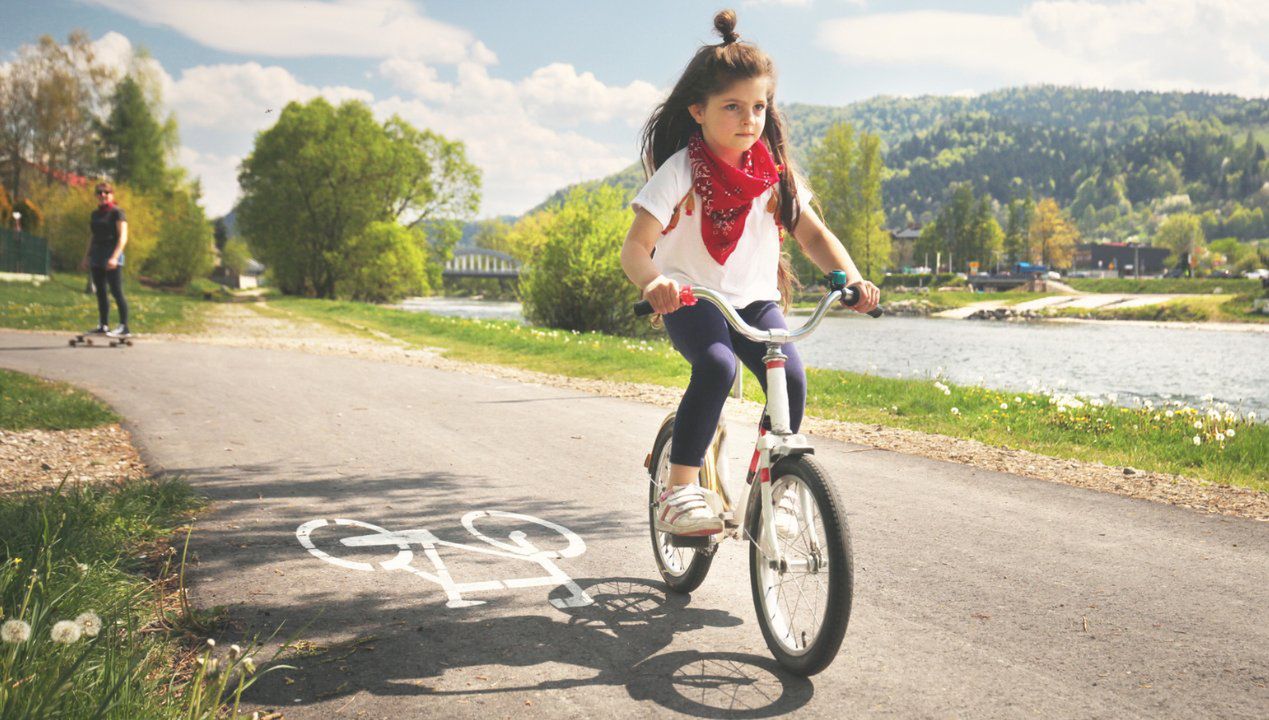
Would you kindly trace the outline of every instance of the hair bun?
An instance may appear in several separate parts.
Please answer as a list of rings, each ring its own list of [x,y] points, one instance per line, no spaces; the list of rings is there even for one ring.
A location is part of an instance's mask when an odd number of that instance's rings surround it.
[[[716,31],[722,37],[723,45],[727,45],[737,42],[741,36],[735,30],[737,20],[736,13],[732,10],[726,9],[717,13],[714,19],[714,26]]]

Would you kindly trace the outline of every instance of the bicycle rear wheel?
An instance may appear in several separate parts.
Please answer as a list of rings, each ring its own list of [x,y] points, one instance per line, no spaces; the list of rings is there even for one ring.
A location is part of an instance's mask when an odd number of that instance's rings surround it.
[[[670,452],[673,423],[672,419],[664,423],[655,440],[649,465],[650,480],[649,489],[648,517],[654,556],[660,575],[670,590],[679,593],[689,593],[698,588],[704,580],[710,568],[717,545],[712,543],[706,548],[675,547],[671,542],[671,534],[656,530],[656,502],[669,479],[670,469]]]
[[[843,506],[822,467],[811,456],[803,455],[778,461],[771,473],[773,509],[762,508],[760,482],[752,485],[745,526],[750,543],[750,575],[753,600],[764,639],[779,663],[791,672],[805,677],[822,671],[833,661],[844,639],[850,615],[853,589],[853,569],[850,539]],[[784,561],[780,566],[765,557],[756,539],[762,538],[763,523],[776,521],[775,515],[782,516],[776,526]]]

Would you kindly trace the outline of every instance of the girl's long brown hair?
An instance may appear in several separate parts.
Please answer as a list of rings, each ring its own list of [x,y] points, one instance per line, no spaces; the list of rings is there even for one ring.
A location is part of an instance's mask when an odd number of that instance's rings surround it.
[[[796,228],[801,214],[795,179],[786,143],[785,122],[774,101],[776,71],[771,58],[754,44],[739,42],[739,34],[735,32],[736,14],[731,10],[722,10],[714,17],[714,28],[723,39],[719,45],[703,45],[694,55],[667,99],[654,110],[641,132],[641,155],[646,176],[650,177],[667,159],[687,145],[691,136],[700,130],[689,110],[690,105],[705,103],[710,96],[723,92],[738,80],[765,77],[771,78],[763,137],[780,171],[779,212],[782,226],[790,231]],[[787,311],[798,282],[792,271],[789,255],[781,250],[777,281],[783,308]]]

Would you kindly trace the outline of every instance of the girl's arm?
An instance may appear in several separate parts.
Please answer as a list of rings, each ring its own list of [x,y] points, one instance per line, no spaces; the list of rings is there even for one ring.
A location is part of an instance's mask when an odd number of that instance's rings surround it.
[[[864,314],[878,306],[881,292],[874,284],[864,279],[847,251],[840,241],[823,223],[810,205],[804,205],[797,224],[792,233],[803,251],[822,271],[845,270],[848,285],[858,286],[862,298],[851,308]]]
[[[642,292],[642,296],[651,303],[654,311],[659,314],[667,314],[677,310],[680,305],[678,283],[661,275],[652,259],[652,253],[663,229],[659,221],[645,209],[640,207],[635,210],[636,215],[621,251],[621,265],[627,276]]]
[[[127,222],[122,219],[117,222],[119,238],[117,246],[108,261],[107,266],[108,269],[115,269],[118,265],[118,259],[122,254],[127,243]]]

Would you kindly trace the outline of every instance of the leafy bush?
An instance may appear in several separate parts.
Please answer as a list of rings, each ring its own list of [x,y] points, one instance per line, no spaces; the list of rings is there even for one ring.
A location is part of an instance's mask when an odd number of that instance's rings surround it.
[[[212,252],[213,242],[212,229],[194,195],[181,190],[166,193],[162,205],[162,228],[161,235],[153,251],[146,260],[144,267],[145,274],[165,285],[185,285],[193,279],[207,275],[211,270],[214,260]],[[131,226],[130,222],[129,249],[131,246]]]
[[[350,241],[345,261],[347,270],[342,276],[338,286],[338,294],[348,296],[356,300],[375,302],[390,302],[408,295],[423,294],[429,290],[426,256],[421,246],[424,241],[420,235],[394,222],[374,222]]]
[[[525,220],[533,223],[542,237],[528,240],[542,249],[522,274],[521,289],[526,317],[535,324],[581,332],[590,331],[627,335],[637,334],[648,324],[634,316],[631,305],[639,299],[638,290],[628,281],[620,265],[620,250],[631,221],[623,192],[610,186],[591,189],[576,188],[545,221],[531,216]]]
[[[21,226],[23,231],[34,234],[38,234],[44,226],[44,214],[37,202],[29,197],[21,197],[14,202],[10,214],[15,211],[21,213]]]
[[[41,198],[47,210],[47,221],[41,234],[48,240],[52,252],[55,270],[76,271],[85,255],[90,235],[89,218],[98,203],[88,188],[70,188],[54,185]],[[156,246],[160,223],[157,210],[148,198],[121,185],[116,185],[115,195],[119,205],[126,212],[128,227],[128,239],[125,251],[125,275],[135,278]]]
[[[3,184],[0,184],[0,227],[10,227],[12,211],[13,209],[12,202]]]
[[[251,257],[250,251],[245,241],[240,238],[233,238],[226,241],[221,253],[221,265],[232,272],[239,274],[244,272]]]

